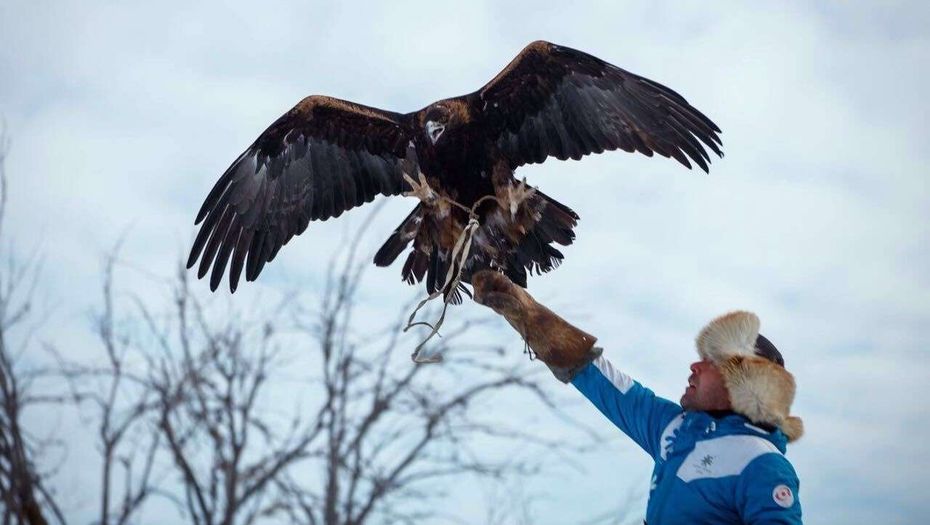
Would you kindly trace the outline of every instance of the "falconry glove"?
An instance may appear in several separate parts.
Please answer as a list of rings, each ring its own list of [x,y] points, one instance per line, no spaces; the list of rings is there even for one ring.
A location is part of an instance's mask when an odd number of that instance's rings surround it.
[[[496,271],[486,270],[472,276],[472,284],[474,288],[474,300],[478,303],[489,307],[502,316],[518,331],[539,360],[543,361],[558,379],[564,383],[569,383],[578,372],[602,353],[602,349],[594,346],[597,338],[572,325],[546,307],[538,303],[521,287],[516,285],[506,276]]]

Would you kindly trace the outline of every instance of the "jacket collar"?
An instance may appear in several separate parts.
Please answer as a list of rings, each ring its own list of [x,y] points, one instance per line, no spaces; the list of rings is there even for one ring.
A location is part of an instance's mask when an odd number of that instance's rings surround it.
[[[729,410],[716,410],[714,411],[686,411],[682,427],[687,429],[695,441],[730,435],[751,435],[760,437],[769,441],[779,449],[782,453],[786,453],[787,437],[780,429],[771,427],[765,428],[750,421],[747,417]]]

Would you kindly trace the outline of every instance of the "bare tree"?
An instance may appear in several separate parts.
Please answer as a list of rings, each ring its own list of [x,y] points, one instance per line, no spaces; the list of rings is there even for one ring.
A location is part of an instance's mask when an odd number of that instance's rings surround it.
[[[48,371],[21,367],[19,359],[39,325],[29,323],[39,270],[36,256],[22,262],[10,256],[0,271],[0,489],[2,524],[66,522],[47,483],[50,472],[36,466],[52,442],[35,438],[21,427],[23,410],[37,403],[73,402],[94,431],[100,456],[99,513],[99,525],[137,522],[153,495],[169,498],[192,524],[246,525],[277,517],[309,524],[419,523],[427,518],[459,521],[435,505],[467,477],[513,485],[541,468],[539,449],[560,455],[560,462],[585,445],[571,446],[522,430],[493,408],[499,400],[520,396],[536,410],[544,408],[568,420],[538,381],[551,381],[543,369],[501,358],[503,347],[469,342],[470,333],[484,323],[467,319],[452,325],[424,353],[445,355],[441,364],[414,365],[408,356],[413,343],[402,336],[412,301],[399,310],[395,319],[371,319],[360,288],[368,263],[355,257],[361,233],[331,266],[322,294],[314,299],[291,293],[272,307],[249,313],[231,307],[218,314],[216,299],[204,305],[191,290],[183,268],[171,280],[169,302],[117,290],[115,274],[120,267],[118,245],[105,261],[102,284],[102,303],[93,325],[104,357],[98,363],[76,362],[52,348],[66,391],[37,396],[30,387]],[[497,522],[513,516],[529,524],[532,498],[524,493],[522,508],[515,512],[488,513]],[[0,146],[0,235],[7,193]],[[14,328],[21,337],[11,346],[9,336]]]
[[[154,398],[156,423],[182,488],[177,497],[187,517],[195,524],[251,524],[266,516],[283,515],[290,521],[326,525],[368,523],[376,519],[393,523],[413,523],[438,514],[429,500],[444,496],[443,485],[465,475],[494,478],[519,477],[535,471],[539,465],[532,454],[494,457],[495,443],[567,449],[562,445],[525,433],[488,414],[488,406],[507,389],[522,390],[554,411],[556,406],[522,364],[501,359],[501,347],[465,344],[463,337],[480,322],[466,321],[452,328],[427,352],[441,352],[449,357],[441,364],[415,365],[409,360],[410,342],[402,342],[403,311],[392,323],[357,317],[360,284],[367,264],[355,256],[358,237],[338,265],[334,261],[321,297],[306,304],[293,295],[256,316],[246,316],[231,308],[220,317],[198,301],[188,286],[187,273],[180,269],[173,290],[173,307],[169,317],[141,301],[137,305],[155,343],[146,354],[149,391]]]
[[[470,449],[469,442],[478,436],[516,440],[529,437],[499,421],[483,421],[471,410],[485,398],[503,394],[506,388],[525,389],[551,405],[546,394],[516,366],[498,365],[502,348],[458,345],[458,339],[473,328],[474,322],[465,322],[448,332],[438,347],[428,352],[448,355],[442,365],[413,365],[408,362],[399,366],[395,356],[407,354],[398,341],[405,320],[402,314],[379,333],[363,335],[358,333],[371,324],[354,318],[361,267],[351,258],[341,273],[332,274],[314,323],[305,323],[306,315],[298,315],[298,327],[315,339],[321,355],[319,383],[324,395],[316,423],[323,437],[308,457],[324,475],[324,483],[315,491],[292,483],[283,485],[302,521],[329,525],[366,523],[377,512],[388,522],[418,522],[431,513],[428,497],[442,495],[436,488],[443,480],[468,474],[495,477],[526,474],[536,465],[529,461],[493,461]],[[535,437],[536,444],[546,444]]]
[[[270,309],[246,314],[232,307],[221,314],[197,300],[181,267],[172,282],[170,304],[117,290],[115,274],[120,265],[120,244],[106,257],[102,281],[102,302],[93,325],[104,358],[95,363],[67,358],[50,343],[45,345],[59,361],[53,371],[59,390],[29,388],[49,370],[21,366],[20,359],[42,323],[29,322],[40,271],[36,255],[21,261],[10,255],[0,273],[0,493],[3,502],[2,523],[66,523],[47,481],[52,472],[38,467],[52,441],[35,438],[22,427],[22,411],[36,403],[74,404],[95,434],[100,459],[99,484],[92,492],[99,500],[99,525],[124,525],[138,520],[152,495],[167,497],[193,524],[243,525],[277,517],[310,524],[414,523],[443,516],[433,504],[464,476],[512,481],[537,471],[540,464],[532,453],[494,454],[502,443],[564,451],[570,448],[517,429],[488,408],[508,390],[523,391],[540,406],[558,412],[555,404],[521,364],[501,359],[502,347],[467,343],[467,334],[482,323],[470,319],[453,326],[424,353],[448,356],[442,364],[414,365],[407,356],[413,344],[402,337],[408,303],[393,320],[374,320],[360,315],[360,288],[367,263],[355,257],[364,227],[338,263],[334,259],[321,296],[308,299],[292,293]],[[5,148],[0,147],[0,235],[6,203]],[[13,346],[9,336],[14,328],[19,336]]]
[[[180,269],[175,296],[175,329],[168,331],[158,325],[151,311],[143,310],[163,353],[151,359],[152,371],[148,380],[157,399],[157,423],[181,483],[183,505],[192,522],[205,525],[243,523],[253,523],[265,508],[265,495],[282,470],[304,455],[314,435],[299,413],[287,425],[265,412],[259,402],[261,394],[277,367],[281,365],[274,326],[268,321],[257,323],[255,331],[234,314],[218,325],[207,322],[201,305],[194,300],[187,286],[186,273]]]
[[[114,295],[114,273],[121,242],[105,258],[102,279],[102,307],[95,317],[93,327],[106,358],[102,364],[89,364],[68,359],[53,347],[48,346],[58,361],[58,370],[70,389],[69,398],[74,404],[83,407],[84,421],[95,430],[97,450],[100,454],[99,501],[99,525],[126,525],[136,516],[149,496],[161,492],[153,480],[153,470],[161,441],[152,417],[157,406],[148,380],[144,349],[131,332],[121,327]]]
[[[64,524],[64,519],[52,493],[45,484],[46,472],[40,471],[36,459],[46,451],[51,442],[31,435],[23,426],[23,415],[28,407],[50,401],[33,392],[32,382],[43,373],[39,369],[26,367],[21,361],[22,355],[31,344],[35,329],[43,320],[34,315],[34,292],[40,269],[39,258],[34,254],[21,261],[14,256],[2,234],[8,194],[6,174],[4,169],[8,143],[5,133],[0,129],[0,244],[7,255],[0,264],[0,359],[0,500],[4,504],[0,515],[4,523],[47,524],[50,517]]]

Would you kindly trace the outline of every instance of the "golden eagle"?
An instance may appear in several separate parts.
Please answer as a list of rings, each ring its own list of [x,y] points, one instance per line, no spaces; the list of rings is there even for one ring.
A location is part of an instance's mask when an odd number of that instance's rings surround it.
[[[515,179],[513,171],[521,165],[544,162],[549,156],[564,160],[615,149],[674,158],[690,169],[692,161],[707,172],[710,159],[705,146],[721,157],[719,128],[678,94],[661,84],[636,75],[583,52],[539,40],[525,47],[507,67],[481,89],[465,96],[440,100],[414,113],[396,113],[324,96],[308,96],[269,126],[225,171],[204,201],[194,223],[202,225],[191,250],[187,265],[189,269],[200,260],[198,278],[206,275],[212,264],[211,289],[216,290],[229,263],[229,289],[235,292],[242,270],[251,282],[291,238],[304,232],[311,220],[328,220],[381,195],[417,195],[421,201],[380,248],[374,259],[376,266],[388,266],[413,242],[402,271],[403,280],[413,284],[425,278],[429,293],[442,288],[454,245],[471,215],[453,202],[469,208],[488,195],[475,209],[480,226],[474,231],[470,253],[462,271],[462,282],[468,282],[472,273],[491,267],[525,288],[527,272],[546,272],[559,265],[564,255],[552,245],[570,245],[579,216],[568,207]],[[446,291],[457,302],[459,289]]]

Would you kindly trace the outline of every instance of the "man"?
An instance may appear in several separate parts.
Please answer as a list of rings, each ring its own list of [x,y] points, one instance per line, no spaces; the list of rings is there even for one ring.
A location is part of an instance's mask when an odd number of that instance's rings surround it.
[[[804,430],[800,419],[789,414],[795,391],[794,380],[776,347],[759,333],[759,318],[748,312],[734,312],[715,319],[701,331],[696,341],[700,360],[692,365],[687,389],[678,404],[659,397],[613,366],[594,345],[596,338],[575,327],[535,301],[527,292],[497,272],[488,271],[472,276],[475,300],[502,314],[561,381],[573,384],[611,421],[645,450],[655,461],[646,518],[648,525],[745,523],[750,524],[801,524],[801,510],[798,494],[799,481],[793,467],[785,457],[786,443],[798,439]]]

